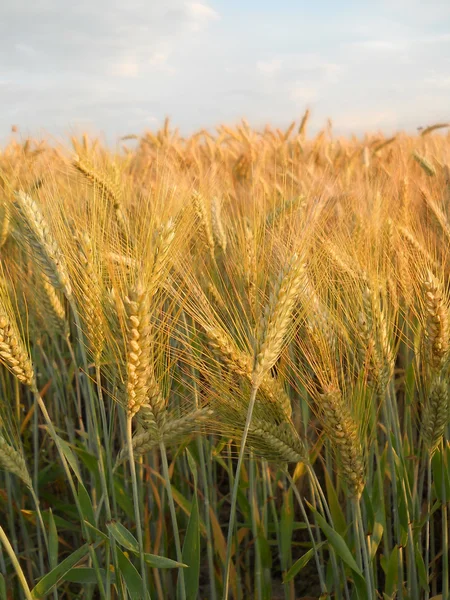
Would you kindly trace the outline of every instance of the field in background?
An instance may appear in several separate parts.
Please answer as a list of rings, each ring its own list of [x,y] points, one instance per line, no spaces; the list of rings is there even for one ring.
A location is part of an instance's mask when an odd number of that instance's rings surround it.
[[[307,116],[287,130],[254,131],[244,122],[235,128],[219,127],[215,136],[203,131],[185,140],[166,123],[160,132],[143,134],[114,154],[86,137],[58,149],[39,141],[11,142],[0,155],[0,600],[49,598],[62,599],[280,599],[313,598],[409,600],[449,597],[450,405],[449,401],[450,139],[442,124],[424,129],[418,136],[368,136],[364,139],[334,139],[330,125],[312,140],[306,136]]]

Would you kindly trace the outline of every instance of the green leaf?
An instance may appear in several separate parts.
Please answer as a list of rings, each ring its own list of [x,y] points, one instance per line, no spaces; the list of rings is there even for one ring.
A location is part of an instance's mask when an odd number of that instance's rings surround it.
[[[291,581],[309,562],[314,556],[315,551],[319,551],[319,550],[326,542],[321,542],[320,544],[316,545],[316,549],[312,548],[309,550],[292,565],[285,575],[283,579],[283,583],[285,584]]]
[[[109,543],[110,539],[107,535],[92,525],[87,521],[82,521],[84,522],[88,529],[89,530],[94,533],[96,537],[108,543]]]
[[[330,476],[326,468],[324,470],[328,504],[331,514],[333,521],[334,526],[339,534],[344,535],[347,529],[346,521],[340,505],[336,491],[334,487]]]
[[[74,455],[70,446],[67,442],[58,436],[56,436],[66,459],[76,476],[79,482],[82,482],[82,479],[78,464],[75,455]]]
[[[334,530],[318,512],[313,506],[308,503],[309,507],[314,513],[321,529],[340,558],[358,575],[362,578],[362,574],[354,558],[343,537]]]
[[[181,563],[171,559],[164,557],[148,553],[144,553],[144,559],[152,568],[165,569],[179,568],[181,567],[186,568],[190,565],[183,563]]]
[[[198,485],[198,472],[196,463],[194,458],[190,451],[186,447],[186,453],[188,461],[189,467],[192,473],[194,481],[194,488],[196,492]]]
[[[351,569],[353,573],[353,578],[358,597],[362,600],[366,600],[368,591],[367,590],[367,583],[360,570],[348,546],[343,537],[336,532],[326,521],[311,504],[307,504],[315,514],[318,525],[322,530],[336,553]]]
[[[52,511],[50,508],[48,513],[49,519],[49,535],[48,539],[49,547],[49,560],[50,568],[53,569],[57,567],[58,561],[58,545],[59,547],[58,535],[56,526]]]
[[[33,599],[37,599],[42,598],[49,594],[60,582],[64,581],[65,576],[81,559],[85,557],[89,550],[89,544],[85,544],[74,552],[68,557],[61,562],[58,566],[51,570],[48,574],[41,578],[32,591],[32,595]]]
[[[419,576],[419,580],[423,590],[429,590],[428,583],[428,578],[426,569],[423,556],[419,547],[417,543],[415,546],[415,558],[417,570]]]
[[[445,462],[445,458],[441,450],[439,450],[434,453],[432,460],[432,466],[433,478],[436,496],[438,498],[442,501],[444,497],[448,500],[450,497],[450,477],[449,470]],[[444,459],[444,465],[442,464]]]
[[[139,545],[136,539],[120,522],[116,521],[112,521],[107,523],[107,527],[110,532],[116,541],[122,546],[128,550],[139,553]]]
[[[186,594],[187,600],[195,600],[198,594],[200,567],[200,537],[199,514],[197,496],[196,493],[193,497],[190,517],[187,528],[182,551],[183,562],[189,566],[184,575]],[[191,455],[188,452],[188,457]]]
[[[94,455],[79,447],[76,447],[75,450],[76,453],[79,457],[82,462],[89,470],[95,477],[98,481],[100,480],[99,469],[99,463],[98,458]]]
[[[96,523],[95,514],[89,494],[84,486],[80,480],[78,486],[78,498],[84,522],[86,521],[95,527]]]
[[[131,600],[143,600],[144,596],[143,583],[142,578],[135,567],[130,561],[123,551],[116,547],[118,562],[118,566],[125,582]]]
[[[120,522],[112,521],[107,524],[107,528],[116,541],[127,550],[139,555],[140,554],[138,541],[136,539]],[[171,559],[148,553],[144,553],[144,559],[151,567],[155,568],[168,569],[173,568],[186,567],[187,565],[183,563],[180,563]]]
[[[190,516],[191,506],[191,502],[172,485],[171,488],[173,497],[175,501],[183,511],[186,515]],[[206,528],[203,520],[199,517],[200,528],[202,536],[206,536]]]
[[[91,568],[83,567],[75,567],[68,572],[65,577],[65,581],[73,583],[86,584],[95,584],[98,582],[97,575],[95,569]],[[106,569],[100,569],[100,573],[103,581],[107,580],[106,579]],[[115,577],[114,573],[110,573],[110,582],[115,584]]]
[[[260,521],[258,525],[257,538],[259,546],[260,553],[261,559],[261,565],[263,569],[271,570],[272,564],[272,554],[271,549],[264,530],[263,523]]]
[[[383,526],[380,522],[376,521],[374,524],[372,534],[369,539],[370,549],[370,560],[373,560],[375,556],[383,535],[384,530]]]
[[[120,507],[124,512],[126,516],[133,520],[134,518],[134,508],[132,500],[122,484],[122,480],[115,476],[114,480],[114,484],[115,494],[117,502]]]
[[[392,596],[397,587],[398,579],[399,553],[398,546],[395,546],[393,549],[385,566],[385,572],[386,576],[385,585],[385,592],[389,598]]]

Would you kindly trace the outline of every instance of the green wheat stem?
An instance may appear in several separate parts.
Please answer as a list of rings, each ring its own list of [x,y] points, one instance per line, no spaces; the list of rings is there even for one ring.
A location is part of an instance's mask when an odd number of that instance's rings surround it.
[[[236,470],[235,478],[232,492],[230,516],[228,525],[227,546],[224,574],[223,600],[228,600],[230,580],[231,558],[233,534],[236,517],[237,505],[237,499],[239,487],[240,475],[243,460],[245,451],[246,443],[253,414],[258,388],[257,384],[252,386],[246,420],[241,440],[240,450]]]
[[[136,474],[135,462],[133,449],[132,434],[132,415],[127,416],[126,432],[128,452],[128,458],[129,458],[133,500],[134,510],[136,525],[136,531],[139,548],[141,571],[141,575],[143,583],[143,588],[144,598],[149,597],[147,586],[147,571],[144,553],[144,546],[141,513],[139,499],[139,492]]]
[[[177,519],[175,505],[172,492],[169,470],[166,450],[164,442],[161,441],[159,445],[160,449],[163,472],[167,494],[172,523],[176,551],[177,561],[181,563],[183,562],[182,551],[180,539]],[[186,593],[184,577],[184,567],[180,567],[179,571],[181,600],[186,600]]]

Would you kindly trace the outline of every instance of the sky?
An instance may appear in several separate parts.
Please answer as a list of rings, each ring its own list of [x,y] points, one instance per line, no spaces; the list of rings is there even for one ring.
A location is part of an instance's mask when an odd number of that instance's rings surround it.
[[[158,129],[167,115],[183,134],[224,123],[231,125],[244,118],[254,127],[262,127],[267,123],[280,128],[300,119],[306,108],[311,110],[311,131],[320,129],[329,117],[338,135],[361,134],[365,131],[391,133],[398,130],[415,131],[417,127],[450,120],[450,0],[296,0],[120,0],[3,0],[0,9],[0,144],[9,138],[12,124],[19,128],[19,136],[52,136],[58,139],[84,131],[102,135],[111,143],[123,135]]]

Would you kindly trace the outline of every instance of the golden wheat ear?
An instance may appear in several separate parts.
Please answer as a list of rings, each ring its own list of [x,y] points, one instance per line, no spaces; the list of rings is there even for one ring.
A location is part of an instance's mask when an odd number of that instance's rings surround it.
[[[1,302],[0,304],[0,360],[15,376],[20,382],[32,388],[34,387],[34,372],[30,357],[22,341],[16,325],[11,319]]]
[[[284,339],[290,324],[292,311],[300,290],[304,283],[305,271],[305,266],[303,258],[297,254],[294,254],[286,268],[280,274],[265,311],[262,317],[260,327],[260,334],[257,347],[253,377],[254,381],[259,385],[265,374],[270,370],[277,360],[283,345]]]
[[[31,249],[34,258],[55,288],[60,289],[64,292],[67,298],[70,298],[72,294],[72,289],[64,257],[60,248],[53,236],[49,227],[40,209],[34,200],[29,195],[21,191],[15,193],[15,198],[14,205],[17,211],[24,239],[28,244]]]
[[[336,390],[329,390],[319,396],[318,402],[319,408],[323,415],[326,430],[331,440],[340,462],[347,485],[351,494],[359,498],[365,486],[365,476],[364,463],[361,445],[359,439],[357,426],[340,392]]]
[[[425,321],[424,325],[425,347],[425,353],[426,359],[432,369],[437,370],[441,369],[448,355],[449,345],[449,327],[448,316],[449,310],[442,287],[440,283],[429,270],[426,278],[422,282],[425,306]]]

